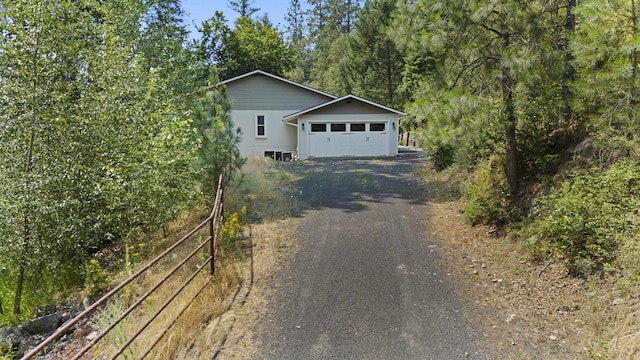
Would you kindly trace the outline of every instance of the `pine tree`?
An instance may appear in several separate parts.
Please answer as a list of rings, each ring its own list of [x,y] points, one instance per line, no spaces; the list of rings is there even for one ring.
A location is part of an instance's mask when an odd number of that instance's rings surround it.
[[[261,9],[259,8],[252,7],[255,0],[229,0],[229,7],[240,15],[240,17],[250,17]]]
[[[592,116],[587,123],[588,129],[594,137],[595,159],[600,167],[605,167],[616,161],[619,156],[635,153],[638,141],[637,130],[640,125],[640,115],[637,104],[640,97],[640,85],[638,74],[637,40],[638,36],[638,8],[635,0],[619,0],[603,2],[592,0],[579,3],[575,11],[580,30],[570,45],[576,56],[575,62],[581,76],[576,82],[577,97],[585,99],[581,104],[581,111]]]
[[[352,43],[354,52],[353,56],[355,76],[355,92],[360,95],[391,107],[400,107],[406,100],[402,95],[400,87],[402,83],[402,72],[404,68],[404,60],[401,53],[397,49],[395,44],[389,36],[389,28],[392,18],[392,13],[396,10],[395,0],[375,0],[366,2],[355,25],[355,31]]]
[[[235,127],[231,117],[231,102],[227,97],[224,85],[217,85],[219,81],[217,71],[214,67],[210,72],[209,84],[204,94],[197,102],[193,110],[194,127],[197,131],[200,145],[198,152],[199,164],[203,171],[203,176],[201,182],[202,192],[212,194],[216,190],[218,178],[223,176],[223,187],[233,178],[235,173],[244,164],[245,159],[241,157],[238,147],[241,140],[241,130]]]
[[[402,7],[401,13],[394,27],[396,43],[408,54],[423,52],[407,63],[411,66],[424,66],[428,74],[423,73],[415,79],[419,85],[415,105],[411,111],[415,117],[425,119],[435,134],[449,133],[452,138],[464,137],[472,149],[482,137],[497,139],[497,135],[486,132],[500,124],[506,161],[505,172],[511,196],[519,194],[520,165],[517,147],[524,143],[517,138],[518,126],[528,127],[527,114],[519,118],[519,110],[530,110],[524,97],[531,89],[537,75],[544,79],[549,69],[543,69],[543,64],[549,64],[556,54],[548,55],[548,40],[557,23],[543,15],[555,13],[556,3],[545,2],[481,1],[468,2],[448,1],[429,2],[422,0]],[[558,79],[543,86],[543,91],[552,90]],[[481,152],[469,149],[477,155]]]

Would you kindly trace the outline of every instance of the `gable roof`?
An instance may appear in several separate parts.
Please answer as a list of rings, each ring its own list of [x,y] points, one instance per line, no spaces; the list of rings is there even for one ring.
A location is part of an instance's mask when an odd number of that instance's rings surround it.
[[[302,110],[297,112],[283,117],[282,121],[287,121],[292,120],[302,115],[327,107],[345,100],[353,99],[389,112],[402,116],[407,115],[402,112],[385,106],[359,97],[351,94],[338,98],[335,98],[332,100],[318,105],[307,109]]]
[[[256,70],[230,79],[228,79],[220,82],[216,85],[223,85],[252,76],[258,75],[259,76],[266,76],[279,81],[301,88],[333,99],[337,98],[336,96],[321,91],[301,84],[295,82],[269,73],[261,70]]]

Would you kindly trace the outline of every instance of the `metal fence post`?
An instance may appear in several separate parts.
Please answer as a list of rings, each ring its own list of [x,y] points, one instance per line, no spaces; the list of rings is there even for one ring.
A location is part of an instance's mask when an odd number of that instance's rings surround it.
[[[214,225],[216,220],[217,214],[214,213],[210,220],[209,227],[210,239],[209,250],[211,259],[210,266],[210,271],[211,275],[214,275],[215,270],[214,247],[215,231],[215,227]]]

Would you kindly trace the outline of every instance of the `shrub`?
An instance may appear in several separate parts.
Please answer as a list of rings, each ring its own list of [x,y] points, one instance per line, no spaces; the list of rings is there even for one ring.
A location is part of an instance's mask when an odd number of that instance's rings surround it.
[[[239,222],[239,217],[238,213],[233,213],[223,225],[220,232],[218,244],[220,250],[223,255],[227,255],[232,253],[238,250],[238,238],[241,234],[242,230],[241,226]]]
[[[452,165],[455,161],[455,149],[452,145],[444,143],[439,142],[430,146],[425,146],[425,153],[430,159],[433,165],[436,170],[441,171],[447,168]]]
[[[86,276],[84,284],[87,291],[88,298],[92,298],[108,289],[109,285],[108,274],[102,269],[98,260],[93,259],[89,261],[86,267]]]
[[[637,176],[640,166],[625,161],[615,164],[603,173],[595,168],[584,174],[573,173],[548,195],[538,200],[536,204],[542,215],[535,225],[537,232],[549,242],[556,253],[565,259],[569,270],[572,274],[585,276],[597,270],[601,270],[611,266],[616,258],[616,251],[625,238],[632,238],[637,232],[638,181]]]
[[[496,225],[504,222],[510,217],[516,217],[517,211],[512,210],[508,187],[502,166],[502,161],[495,157],[491,157],[487,162],[480,164],[477,170],[475,178],[466,189],[465,194],[465,217],[466,221],[473,225],[484,224]]]

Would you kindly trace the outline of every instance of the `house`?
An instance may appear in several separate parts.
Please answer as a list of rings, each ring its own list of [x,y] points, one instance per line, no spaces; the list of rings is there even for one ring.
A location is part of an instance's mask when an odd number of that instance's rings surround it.
[[[242,130],[242,140],[238,147],[242,156],[256,155],[271,157],[278,161],[324,157],[348,157],[395,156],[398,152],[398,123],[404,113],[353,95],[337,97],[260,70],[257,70],[240,76],[220,82],[219,85],[226,85],[227,94],[232,102],[232,117],[234,124]]]

